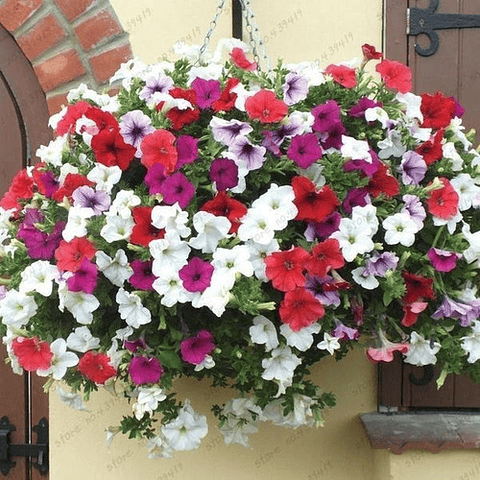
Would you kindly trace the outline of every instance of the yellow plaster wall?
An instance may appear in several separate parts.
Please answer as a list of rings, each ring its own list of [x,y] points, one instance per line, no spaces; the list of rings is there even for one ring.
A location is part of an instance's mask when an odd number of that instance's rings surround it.
[[[225,446],[209,410],[212,401],[220,403],[229,399],[231,392],[211,390],[208,384],[182,380],[178,385],[180,396],[188,397],[197,411],[208,416],[210,429],[199,450],[194,452],[179,452],[170,460],[146,460],[144,447],[123,438],[116,438],[109,450],[105,445],[104,427],[117,424],[123,412],[127,413],[130,408],[105,392],[93,396],[88,406],[90,412],[77,412],[61,404],[53,392],[50,397],[51,480],[114,480],[141,479],[148,480],[277,480],[288,479],[311,480],[371,480],[375,478],[375,453],[371,450],[359,420],[359,414],[376,409],[376,370],[359,350],[342,362],[326,361],[313,370],[313,379],[327,390],[334,391],[338,397],[338,405],[326,415],[325,427],[317,429],[300,428],[296,430],[284,429],[267,424],[261,424],[259,433],[251,436],[251,447]],[[317,59],[324,65],[360,56],[363,42],[381,46],[381,0],[350,0],[324,1],[302,0],[254,0],[253,4],[262,36],[265,40],[272,62],[279,56],[290,62]],[[201,43],[215,11],[217,0],[111,0],[112,4],[125,29],[129,31],[133,53],[149,64],[171,55],[174,42],[184,39],[188,43]],[[230,36],[230,0],[220,19],[210,45],[215,46],[219,38]]]

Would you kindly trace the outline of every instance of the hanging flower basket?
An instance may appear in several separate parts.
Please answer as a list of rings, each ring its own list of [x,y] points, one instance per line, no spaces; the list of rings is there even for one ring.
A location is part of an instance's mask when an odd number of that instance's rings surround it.
[[[124,84],[116,96],[99,95],[83,86],[69,93],[69,106],[51,120],[58,136],[36,152],[42,161],[17,173],[0,204],[0,328],[14,372],[31,371],[48,378],[47,387],[61,379],[72,391],[59,390],[64,401],[78,407],[97,387],[108,387],[129,400],[133,412],[109,432],[149,439],[150,456],[171,456],[174,451],[196,449],[207,432],[206,417],[195,412],[188,399],[176,398],[174,380],[182,376],[210,379],[213,386],[231,386],[233,401],[212,407],[227,442],[246,445],[262,420],[289,427],[322,424],[322,410],[336,401],[307,378],[311,368],[327,356],[342,358],[358,344],[374,362],[392,360],[394,351],[402,352],[405,361],[415,365],[442,364],[444,374],[466,372],[475,380],[480,380],[480,300],[477,295],[480,254],[479,212],[480,200],[479,157],[461,123],[463,110],[455,100],[440,93],[418,96],[411,93],[411,72],[405,65],[385,59],[372,46],[363,46],[363,60],[347,65],[329,65],[324,72],[313,63],[279,64],[270,72],[259,72],[256,63],[248,60],[242,43],[230,41],[228,62],[197,65],[187,59],[150,65],[131,60],[113,77]],[[376,61],[374,79],[364,68]]]

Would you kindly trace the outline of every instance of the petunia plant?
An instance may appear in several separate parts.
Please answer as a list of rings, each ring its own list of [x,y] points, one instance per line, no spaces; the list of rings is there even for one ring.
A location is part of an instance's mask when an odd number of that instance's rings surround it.
[[[315,63],[279,64],[272,71],[260,72],[242,42],[231,40],[221,44],[229,50],[226,63],[188,57],[151,66],[134,59],[121,67],[111,81],[123,84],[116,96],[98,94],[81,85],[68,94],[69,105],[51,119],[57,137],[36,152],[41,161],[17,173],[0,204],[0,328],[14,372],[32,371],[47,378],[46,389],[55,384],[63,401],[83,409],[82,399],[101,386],[115,391],[131,404],[132,412],[109,430],[108,439],[120,431],[134,438],[146,438],[151,457],[170,457],[174,451],[196,449],[207,432],[206,416],[196,412],[188,399],[176,398],[175,380],[183,376],[209,379],[213,386],[232,388],[232,401],[212,407],[226,442],[246,445],[262,420],[288,427],[322,424],[322,410],[335,404],[334,396],[313,383],[308,374],[325,357],[343,358],[352,348],[361,347],[372,361],[391,361],[396,351],[413,365],[441,364],[443,375],[463,372],[480,381],[480,298],[477,291],[480,262],[480,158],[462,124],[463,109],[455,99],[439,93],[411,94],[411,72],[405,65],[386,59],[370,45],[363,45],[363,59],[321,69]],[[374,63],[376,72],[368,75],[365,65]]]

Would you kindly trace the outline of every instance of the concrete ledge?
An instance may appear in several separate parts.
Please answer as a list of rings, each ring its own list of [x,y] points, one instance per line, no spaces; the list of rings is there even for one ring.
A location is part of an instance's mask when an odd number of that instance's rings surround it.
[[[400,454],[407,450],[425,450],[436,453],[442,450],[460,450],[480,448],[480,413],[444,413],[416,412],[387,414],[375,412],[361,414],[361,420],[373,449],[386,449],[396,454]]]

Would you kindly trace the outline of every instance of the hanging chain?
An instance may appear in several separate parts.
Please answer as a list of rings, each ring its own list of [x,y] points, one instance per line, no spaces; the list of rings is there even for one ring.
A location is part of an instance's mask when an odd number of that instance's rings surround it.
[[[216,28],[218,19],[223,10],[226,0],[220,0],[217,5],[215,14],[213,20],[211,21],[209,29],[206,34],[202,45],[199,51],[199,56],[196,63],[199,63],[208,46],[211,37],[214,32],[215,28]]]
[[[240,0],[246,24],[245,28],[249,34],[250,42],[252,46],[254,58],[257,63],[259,71],[261,68],[261,60],[262,60],[267,71],[271,70],[270,60],[266,53],[266,49],[265,44],[260,34],[253,9],[251,6],[251,0]]]

